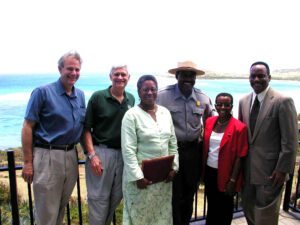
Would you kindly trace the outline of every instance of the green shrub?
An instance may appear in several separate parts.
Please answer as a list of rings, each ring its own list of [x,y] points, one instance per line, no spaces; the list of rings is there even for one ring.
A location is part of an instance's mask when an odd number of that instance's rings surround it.
[[[116,219],[116,223],[117,225],[121,225],[122,224],[123,208],[123,201],[121,201],[119,205],[116,209],[115,211]]]
[[[12,224],[12,217],[11,213],[12,211],[10,201],[10,190],[8,185],[0,181],[0,197],[1,215],[1,224]],[[21,224],[23,225],[30,224],[29,207],[28,201],[23,201],[22,202],[21,197],[18,193],[17,199],[18,198],[19,215],[20,223]]]

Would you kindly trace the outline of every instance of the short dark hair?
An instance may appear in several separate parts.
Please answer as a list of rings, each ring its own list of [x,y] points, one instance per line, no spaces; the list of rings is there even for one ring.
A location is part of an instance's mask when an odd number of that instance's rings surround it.
[[[233,96],[231,94],[227,93],[220,93],[216,96],[215,100],[215,104],[217,102],[217,98],[221,96],[226,96],[230,98],[231,99],[231,103],[233,106]]]
[[[152,75],[143,75],[138,79],[137,86],[138,91],[141,89],[142,85],[145,81],[150,80],[154,82],[156,86],[157,90],[158,88],[158,86],[156,78]]]
[[[270,70],[268,64],[262,61],[258,61],[254,63],[253,63],[250,68],[250,71],[252,67],[256,65],[264,65],[266,67],[267,71],[267,75],[270,75]]]

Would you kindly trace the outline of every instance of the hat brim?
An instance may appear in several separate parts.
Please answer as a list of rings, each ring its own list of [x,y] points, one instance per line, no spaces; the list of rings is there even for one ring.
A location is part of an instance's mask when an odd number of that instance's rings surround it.
[[[179,68],[170,69],[168,72],[172,74],[176,74],[177,71],[192,71],[196,73],[196,75],[204,75],[205,73],[204,71],[200,70],[190,67],[177,67]]]

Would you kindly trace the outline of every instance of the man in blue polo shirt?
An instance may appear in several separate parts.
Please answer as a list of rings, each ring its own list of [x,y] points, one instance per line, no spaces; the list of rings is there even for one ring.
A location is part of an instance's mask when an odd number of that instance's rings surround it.
[[[58,68],[61,75],[58,81],[38,87],[32,93],[27,108],[24,122],[22,130],[22,142],[24,158],[24,166],[22,171],[22,175],[25,181],[33,184],[36,213],[36,224],[47,225],[54,225],[61,224],[64,216],[64,209],[68,202],[78,176],[78,165],[77,154],[74,145],[79,142],[82,133],[85,114],[85,100],[84,93],[73,86],[79,78],[82,60],[80,56],[77,52],[68,52],[59,59],[58,64]]]

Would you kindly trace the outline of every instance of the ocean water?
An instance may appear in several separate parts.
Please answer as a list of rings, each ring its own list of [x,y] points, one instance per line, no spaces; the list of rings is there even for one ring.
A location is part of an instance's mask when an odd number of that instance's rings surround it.
[[[2,74],[0,77],[0,150],[21,146],[21,130],[24,118],[27,103],[33,89],[38,86],[55,81],[59,78],[59,74],[28,74],[6,75]],[[227,92],[232,94],[234,98],[234,106],[233,110],[234,116],[237,116],[238,101],[242,96],[251,91],[251,88],[247,79],[243,80],[205,80],[201,79],[196,82],[195,86],[199,88],[209,96],[213,102],[217,94],[221,92]],[[106,88],[111,84],[108,74],[81,74],[81,78],[77,81],[76,86],[85,92],[86,100],[86,104],[94,91]],[[279,91],[293,98],[298,112],[300,112],[300,82],[292,81],[281,81],[271,80],[270,86]],[[131,77],[126,89],[135,96],[137,104],[139,102],[136,85],[138,77],[142,74],[133,74]],[[176,83],[176,79],[172,77],[163,77],[157,76],[159,88]]]

